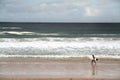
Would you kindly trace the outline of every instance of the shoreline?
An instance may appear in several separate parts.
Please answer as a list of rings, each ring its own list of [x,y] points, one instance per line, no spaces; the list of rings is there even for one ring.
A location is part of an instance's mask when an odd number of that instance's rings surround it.
[[[32,62],[36,61],[34,62],[39,61],[48,61],[46,62],[53,61],[70,61],[74,62],[75,60],[75,62],[79,61],[84,62],[90,62],[91,60],[91,58],[87,57],[72,57],[58,58],[54,58],[50,57],[52,58],[48,57],[49,58],[43,57],[0,57],[0,62],[15,62],[13,61],[20,62],[18,61],[22,62],[26,61],[24,62],[29,62],[34,61]],[[100,63],[101,62],[111,62],[115,61],[116,62],[120,62],[120,58],[98,58],[98,62]]]
[[[104,78],[0,78],[0,80],[120,80],[120,79],[116,79]]]

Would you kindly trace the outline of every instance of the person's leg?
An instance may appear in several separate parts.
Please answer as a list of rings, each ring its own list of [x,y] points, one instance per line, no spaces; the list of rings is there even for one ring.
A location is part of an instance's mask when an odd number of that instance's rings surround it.
[[[96,61],[94,60],[93,61],[96,65]]]
[[[91,64],[93,64],[94,60],[93,61],[92,59]]]
[[[93,61],[92,59],[91,64],[95,63],[96,65],[96,61],[94,59]]]

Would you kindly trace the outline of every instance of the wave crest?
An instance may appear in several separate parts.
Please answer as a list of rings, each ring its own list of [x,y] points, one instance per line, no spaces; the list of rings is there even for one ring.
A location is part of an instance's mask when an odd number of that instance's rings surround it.
[[[0,27],[0,29],[5,30],[19,30],[23,28],[19,27]]]

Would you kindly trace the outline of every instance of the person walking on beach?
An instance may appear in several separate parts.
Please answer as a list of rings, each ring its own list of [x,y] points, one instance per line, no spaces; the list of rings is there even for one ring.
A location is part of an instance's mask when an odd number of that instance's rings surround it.
[[[92,54],[92,59],[91,64],[95,63],[96,65],[96,61],[99,60],[93,55]]]
[[[98,59],[93,55],[92,54],[92,59],[91,63],[92,69],[92,75],[95,75],[96,73],[96,62]]]

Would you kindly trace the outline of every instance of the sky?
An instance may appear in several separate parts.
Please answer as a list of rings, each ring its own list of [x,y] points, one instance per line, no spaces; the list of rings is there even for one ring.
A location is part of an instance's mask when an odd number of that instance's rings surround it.
[[[0,0],[0,22],[120,22],[120,0]]]

